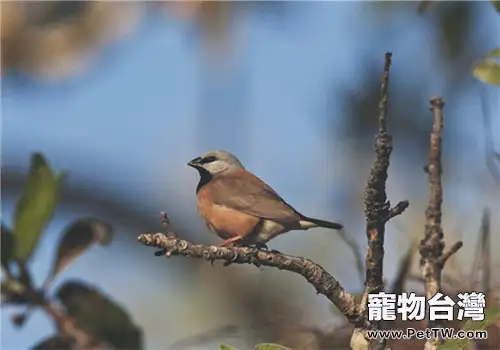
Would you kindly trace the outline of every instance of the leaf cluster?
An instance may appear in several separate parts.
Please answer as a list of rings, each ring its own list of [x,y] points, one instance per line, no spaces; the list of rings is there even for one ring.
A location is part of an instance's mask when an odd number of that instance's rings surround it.
[[[51,291],[52,282],[72,263],[94,245],[108,245],[112,238],[112,227],[104,221],[93,218],[81,218],[71,223],[64,229],[56,251],[51,269],[42,286],[35,286],[29,264],[45,231],[53,217],[60,197],[61,189],[66,173],[54,171],[44,157],[37,153],[32,156],[28,175],[21,195],[15,208],[11,227],[1,223],[1,265],[3,276],[1,284],[2,306],[16,305],[26,307],[25,311],[12,317],[12,322],[19,327],[24,325],[32,311],[41,308],[52,317],[57,327],[57,332],[36,345],[32,349],[72,349],[80,345],[84,334],[87,344],[106,344],[107,348],[142,349],[142,332],[133,322],[124,308],[92,286],[82,281],[66,281],[55,291]]]

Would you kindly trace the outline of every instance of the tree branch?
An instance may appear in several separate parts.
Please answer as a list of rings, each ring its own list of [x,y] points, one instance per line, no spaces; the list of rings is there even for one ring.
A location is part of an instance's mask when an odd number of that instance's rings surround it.
[[[431,298],[441,290],[441,273],[444,265],[447,259],[461,248],[463,242],[458,242],[453,245],[449,252],[444,253],[444,249],[445,245],[441,223],[442,215],[443,192],[441,179],[442,175],[442,146],[443,112],[444,102],[441,97],[436,97],[430,100],[430,103],[434,118],[432,131],[430,137],[429,163],[426,169],[428,174],[429,188],[429,202],[425,213],[426,215],[425,235],[420,244],[420,251],[421,257],[420,264],[425,286],[427,299]],[[435,350],[440,341],[439,339],[429,339],[425,345],[425,350]],[[429,321],[428,327],[440,327],[443,325],[438,321]]]
[[[389,160],[392,149],[392,137],[386,133],[386,119],[388,99],[387,89],[391,59],[391,55],[389,52],[386,56],[384,71],[381,84],[381,100],[379,106],[379,130],[375,140],[375,150],[376,156],[370,171],[366,186],[365,195],[366,235],[368,240],[368,249],[366,259],[366,267],[365,290],[366,298],[369,293],[375,293],[383,290],[383,265],[384,251],[383,247],[384,241],[385,223],[389,217],[390,208],[390,204],[387,199],[386,190],[387,171],[389,166]]]
[[[138,241],[144,245],[156,247],[162,250],[155,255],[175,256],[179,255],[192,258],[203,258],[209,261],[221,260],[225,262],[225,266],[232,264],[253,264],[257,266],[267,266],[289,271],[302,275],[316,290],[318,294],[322,294],[328,298],[346,317],[350,322],[354,323],[357,319],[357,310],[354,297],[343,288],[337,280],[318,264],[306,258],[287,255],[276,251],[267,251],[252,247],[242,246],[235,246],[221,247],[214,245],[210,245],[194,244],[188,241],[176,238],[172,231],[170,234],[165,233],[143,234],[138,237]]]
[[[489,208],[484,208],[483,213],[481,224],[481,233],[480,235],[483,258],[482,291],[487,295],[489,295],[491,291],[491,237],[490,218],[491,214]]]
[[[78,327],[74,321],[70,317],[63,314],[57,306],[52,302],[45,300],[41,305],[43,309],[52,319],[55,324],[57,329],[63,334],[68,336],[74,339],[75,343],[79,348],[84,349],[97,349],[102,348],[105,344],[100,343],[97,339],[95,339],[84,330]]]
[[[107,348],[108,345],[96,338],[78,325],[73,318],[65,314],[57,304],[49,299],[48,299],[43,290],[37,290],[31,286],[22,284],[25,288],[22,292],[18,292],[2,289],[2,293],[7,299],[12,298],[21,298],[29,302],[28,304],[30,308],[39,307],[51,318],[57,330],[57,333],[71,338],[79,349],[85,349],[89,350],[94,349],[100,349]]]
[[[409,201],[407,200],[403,200],[405,201],[400,201],[396,206],[390,209],[388,214],[387,221],[397,216],[402,214],[409,206]]]
[[[365,196],[366,235],[368,240],[368,249],[366,257],[366,269],[365,288],[359,308],[367,320],[366,312],[369,294],[381,292],[384,288],[383,273],[384,245],[385,223],[391,218],[402,213],[409,205],[408,201],[399,202],[392,210],[386,194],[386,184],[391,153],[393,148],[392,141],[392,136],[387,133],[387,125],[386,121],[388,102],[388,90],[389,76],[392,54],[386,52],[384,69],[381,81],[381,97],[379,105],[379,127],[374,146],[375,156],[366,185]],[[386,339],[378,339],[373,344],[375,349],[387,349]],[[381,321],[372,321],[365,328],[380,329],[384,326]],[[357,336],[358,342],[363,338]],[[354,337],[351,341],[351,347],[354,341]],[[365,343],[364,348],[368,347]]]

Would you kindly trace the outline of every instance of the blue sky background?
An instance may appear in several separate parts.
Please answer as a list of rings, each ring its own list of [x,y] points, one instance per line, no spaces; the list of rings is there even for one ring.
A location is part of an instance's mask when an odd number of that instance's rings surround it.
[[[383,26],[370,13],[371,7],[361,3],[299,4],[288,21],[279,21],[271,16],[247,14],[240,18],[235,33],[235,62],[227,73],[214,69],[204,69],[202,51],[188,24],[151,12],[132,33],[104,50],[86,72],[68,80],[48,83],[28,81],[21,90],[18,80],[7,77],[2,80],[2,166],[27,168],[31,152],[42,151],[56,169],[70,170],[70,181],[89,181],[95,190],[115,194],[139,211],[154,213],[164,210],[164,203],[175,203],[176,210],[191,218],[188,226],[206,233],[196,216],[194,189],[198,175],[185,166],[186,161],[210,149],[223,148],[236,153],[248,167],[274,187],[290,202],[311,215],[337,221],[349,214],[342,202],[343,198],[356,196],[362,211],[361,197],[349,187],[332,187],[332,183],[344,184],[358,170],[348,161],[355,153],[350,141],[342,136],[344,101],[334,98],[334,108],[328,107],[333,97],[325,93],[334,81],[339,90],[347,86],[356,89],[363,86],[364,61],[371,60],[382,68],[384,52],[394,52],[391,86],[404,85],[406,81],[421,84],[422,104],[427,104],[427,96],[447,91],[446,75],[436,67],[435,42],[430,41],[433,29],[410,8],[386,19]],[[127,306],[138,324],[146,328],[146,349],[165,348],[166,343],[208,326],[203,320],[172,323],[176,304],[186,305],[184,283],[174,267],[152,257],[151,251],[118,238],[109,248],[94,248],[67,271],[65,277],[86,278]],[[453,149],[458,155],[452,165],[459,175],[450,175],[450,185],[463,190],[448,193],[457,218],[468,212],[464,230],[476,230],[483,203],[498,203],[498,192],[492,191],[483,158],[482,125],[473,119],[482,112],[478,92],[486,91],[492,117],[500,115],[500,95],[498,88],[484,86],[472,79],[463,96],[446,107],[450,125],[456,120],[463,147]],[[332,246],[327,231],[297,245],[300,233],[281,238],[277,245],[294,253],[317,258],[350,288],[360,287],[344,264],[332,262],[331,256],[346,249],[339,244]],[[25,349],[49,333],[53,328],[42,313],[35,313],[24,328],[15,330],[9,320],[10,312],[2,312],[2,348],[9,350]],[[49,268],[58,233],[73,218],[89,215],[100,216],[92,208],[75,210],[64,208],[51,225],[32,263],[38,282],[42,281]],[[416,170],[408,168],[410,152],[394,154],[390,187],[393,202],[422,193],[426,182],[423,177],[415,182],[406,178]],[[475,34],[491,49],[499,45],[500,20],[485,1],[477,15],[482,18]],[[313,322],[330,325],[330,314],[323,299],[319,301],[310,287],[295,278],[292,284],[316,305]],[[2,199],[2,219],[9,223],[12,215],[12,196]],[[345,217],[347,227],[357,232],[362,243],[362,219]],[[168,272],[160,282],[143,272],[153,268],[161,268]],[[149,301],[165,299],[165,311],[153,313]],[[418,198],[415,209],[411,208],[409,226],[421,219]],[[398,255],[388,253],[388,260],[394,262]],[[205,91],[199,88],[206,80],[210,82]],[[146,298],[136,298],[138,293],[148,293]],[[390,276],[394,264],[388,263],[387,268]],[[115,232],[128,230],[118,224]],[[332,135],[332,118],[337,133]],[[333,151],[329,140],[335,136]],[[367,153],[366,166],[372,154]],[[495,129],[500,130],[497,117]]]

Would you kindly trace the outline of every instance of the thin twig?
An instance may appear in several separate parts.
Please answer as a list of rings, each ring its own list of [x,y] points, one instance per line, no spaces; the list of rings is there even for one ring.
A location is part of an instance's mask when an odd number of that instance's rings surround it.
[[[108,347],[103,343],[83,329],[77,325],[73,318],[65,314],[57,304],[46,298],[42,290],[36,290],[30,286],[24,286],[27,288],[22,291],[22,297],[28,301],[31,306],[27,312],[32,308],[39,307],[51,318],[55,326],[60,333],[74,340],[75,344],[78,349],[103,349]]]
[[[339,234],[340,238],[350,247],[355,259],[356,267],[358,274],[360,277],[361,281],[362,281],[364,274],[364,265],[361,251],[359,246],[355,240],[348,234],[343,230],[340,230],[338,234]]]
[[[396,294],[400,294],[404,291],[405,285],[413,265],[414,260],[415,256],[418,251],[419,244],[418,240],[414,238],[410,246],[398,265],[398,269],[394,280],[389,290],[391,294],[392,293]]]
[[[490,212],[488,208],[484,208],[481,225],[481,233],[482,251],[483,261],[482,284],[482,290],[487,296],[491,291],[491,249],[490,245],[491,243],[490,220]]]
[[[420,243],[420,251],[421,257],[420,264],[422,273],[425,283],[426,295],[427,299],[431,298],[436,294],[441,291],[441,273],[444,265],[447,259],[461,248],[462,242],[455,243],[449,252],[444,253],[444,245],[443,233],[441,224],[442,218],[442,204],[443,200],[442,177],[442,146],[443,112],[444,102],[441,97],[434,97],[430,102],[433,115],[433,126],[430,138],[429,163],[426,169],[428,174],[429,184],[429,202],[426,211],[426,215],[425,236]],[[425,345],[425,350],[435,350],[441,339],[428,339]],[[429,321],[428,328],[434,328],[443,326],[440,321]]]
[[[188,241],[175,238],[171,238],[162,233],[157,233],[153,234],[142,234],[138,237],[138,241],[145,245],[159,248],[162,250],[156,255],[160,255],[174,256],[179,255],[192,258],[204,258],[209,261],[220,260],[225,261],[225,265],[233,264],[253,264],[259,266],[268,266],[275,267],[279,269],[294,272],[303,276],[310,284],[314,286],[317,292],[326,296],[346,317],[350,322],[355,322],[357,318],[357,309],[355,303],[354,297],[346,291],[334,277],[327,272],[324,268],[308,259],[301,257],[292,256],[273,251],[267,251],[259,249],[253,247],[241,246],[220,247],[215,245],[210,245],[194,244]]]
[[[64,334],[70,337],[75,340],[76,345],[81,349],[100,349],[105,348],[103,343],[101,344],[84,330],[77,326],[75,322],[69,317],[63,314],[57,306],[53,303],[48,301],[44,301],[42,305],[43,310],[51,317],[55,324],[57,329],[61,331]]]
[[[397,205],[389,210],[389,215],[388,213],[387,221],[397,216],[402,214],[409,206],[409,201],[407,200],[403,200],[405,201],[400,201]]]
[[[483,250],[481,238],[481,231],[482,227],[480,226],[478,233],[474,255],[473,261],[468,275],[467,282],[467,290],[474,290],[479,282],[480,273],[482,260],[482,250]]]
[[[463,242],[461,241],[457,241],[447,250],[449,251],[443,252],[442,256],[438,259],[438,263],[441,267],[441,269],[443,268],[448,259],[456,253],[457,253],[459,249],[463,247]]]
[[[173,238],[176,237],[176,236],[171,226],[170,220],[167,213],[165,212],[161,212],[160,215],[160,219],[162,226],[163,226],[165,235],[166,235]]]

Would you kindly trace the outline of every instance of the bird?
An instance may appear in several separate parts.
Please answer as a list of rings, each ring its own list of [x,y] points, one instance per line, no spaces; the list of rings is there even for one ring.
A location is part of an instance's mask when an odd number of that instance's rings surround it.
[[[342,224],[305,216],[290,205],[272,188],[258,177],[246,169],[236,156],[227,151],[221,150],[213,150],[191,160],[186,164],[198,171],[200,177],[196,190],[198,212],[205,222],[208,229],[224,240],[219,246],[236,245],[258,246],[267,248],[266,242],[284,233],[294,230],[306,230],[318,227],[339,230],[343,228]]]

